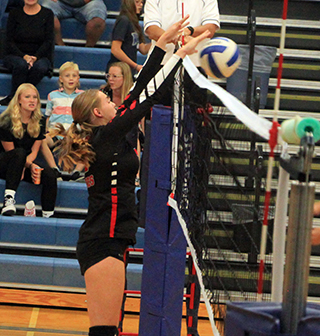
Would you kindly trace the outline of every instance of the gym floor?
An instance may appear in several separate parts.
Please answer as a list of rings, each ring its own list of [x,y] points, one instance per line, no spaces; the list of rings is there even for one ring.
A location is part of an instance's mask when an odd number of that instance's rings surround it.
[[[0,288],[0,336],[72,336],[87,335],[87,331],[89,327],[89,322],[85,306],[85,294],[81,293],[70,293],[53,291]],[[139,323],[139,314],[140,298],[128,297],[126,303],[126,312],[124,323],[123,331],[127,333],[138,333]],[[199,312],[199,324],[198,331],[201,336],[211,336],[213,335],[207,315],[205,306],[201,305]],[[182,324],[181,335],[186,336],[186,323],[184,318],[182,318]]]

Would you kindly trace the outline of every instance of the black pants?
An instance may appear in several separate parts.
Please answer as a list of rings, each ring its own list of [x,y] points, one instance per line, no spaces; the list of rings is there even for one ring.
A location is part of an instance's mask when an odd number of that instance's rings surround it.
[[[51,66],[50,60],[46,58],[42,58],[36,61],[33,66],[29,70],[28,63],[21,57],[13,55],[6,55],[3,61],[4,65],[12,74],[11,92],[10,92],[9,96],[13,97],[17,89],[21,84],[26,83],[30,83],[37,86],[44,76],[47,75]]]
[[[7,152],[0,153],[0,178],[6,180],[6,189],[17,190],[19,185],[26,160],[27,155],[24,149],[20,148],[17,148]],[[52,211],[54,210],[57,192],[57,180],[55,175],[52,169],[46,165],[41,165],[42,168],[44,168],[41,172],[41,180],[40,185],[42,185],[41,198],[42,211]],[[31,172],[29,168],[25,168],[23,181],[33,183],[31,176]]]

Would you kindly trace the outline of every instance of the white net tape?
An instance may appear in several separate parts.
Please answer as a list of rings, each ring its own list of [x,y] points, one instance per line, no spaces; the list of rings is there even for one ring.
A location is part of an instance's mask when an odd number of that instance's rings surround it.
[[[228,109],[244,124],[252,131],[259,135],[268,141],[270,135],[269,132],[272,126],[271,122],[252,111],[240,101],[235,97],[231,94],[218,85],[209,81],[209,80],[202,75],[188,57],[187,55],[183,61],[184,67],[188,72],[193,81],[200,87],[204,89],[208,89],[217,96]]]
[[[205,302],[205,303],[209,317],[213,333],[214,336],[220,336],[220,334],[215,325],[213,311],[206,293],[204,283],[203,285],[202,275],[201,271],[198,265],[198,261],[197,257],[196,252],[191,241],[189,237],[188,230],[187,226],[178,208],[177,202],[171,197],[169,196],[168,200],[168,204],[176,211],[177,216],[185,237],[190,250],[191,255],[193,259],[196,272],[201,290],[201,293]]]

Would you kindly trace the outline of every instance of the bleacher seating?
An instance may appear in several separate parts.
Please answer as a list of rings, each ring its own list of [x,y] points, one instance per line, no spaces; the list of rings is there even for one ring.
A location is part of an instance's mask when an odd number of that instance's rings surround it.
[[[0,216],[0,263],[2,271],[0,275],[0,282],[5,282],[54,286],[84,287],[83,278],[80,274],[78,264],[75,258],[75,248],[78,236],[78,231],[84,219],[60,218],[51,218],[15,216],[11,217]],[[88,205],[86,183],[58,181],[57,207],[58,211],[70,214],[75,213],[85,215]],[[38,209],[40,202],[39,187],[25,182],[21,182],[16,196],[17,209],[23,209],[26,202],[31,199],[35,201]],[[128,290],[140,290],[140,281],[142,268],[142,264],[130,263],[127,268]],[[136,248],[143,248],[144,229],[139,228],[137,235],[137,241]],[[5,182],[0,179],[0,194],[4,193]]]
[[[55,218],[44,219],[40,217],[26,217],[22,216],[25,203],[31,199],[35,201],[37,212],[39,216],[40,202],[40,196],[39,187],[22,181],[16,193],[17,216],[7,217],[0,216],[0,263],[1,267],[0,282],[20,284],[22,287],[31,284],[38,285],[80,288],[84,288],[84,281],[79,271],[78,263],[75,257],[75,248],[79,229],[85,217],[88,205],[86,184],[79,182],[69,182],[59,181],[55,213]],[[109,16],[105,32],[102,36],[96,48],[84,48],[85,34],[85,26],[74,19],[70,19],[62,21],[62,33],[68,46],[55,46],[54,76],[50,78],[45,77],[38,86],[42,102],[45,103],[49,92],[58,88],[58,69],[65,61],[72,61],[79,64],[81,80],[81,89],[98,88],[105,83],[104,77],[105,69],[110,57],[111,34],[115,19],[120,7],[120,2],[106,0]],[[128,290],[140,290],[142,267],[142,252],[130,253],[127,270]],[[0,97],[6,96],[10,87],[11,76],[3,67],[0,71]],[[138,228],[136,248],[143,248],[144,236],[144,229]],[[0,179],[0,195],[4,193],[5,182]],[[144,62],[145,56],[138,54],[140,64]],[[2,19],[3,27],[5,25],[8,15],[7,13]],[[0,106],[0,113],[4,111],[5,106]],[[129,262],[133,257],[136,262]]]

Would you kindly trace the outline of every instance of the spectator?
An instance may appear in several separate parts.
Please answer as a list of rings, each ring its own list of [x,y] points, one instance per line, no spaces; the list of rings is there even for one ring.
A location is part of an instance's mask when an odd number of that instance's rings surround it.
[[[108,80],[108,84],[102,87],[102,91],[108,95],[113,103],[115,103],[115,108],[118,109],[125,99],[133,85],[133,81],[131,72],[130,68],[128,64],[123,62],[115,62],[110,65],[109,71],[106,75],[106,79]],[[136,148],[139,159],[140,158],[141,152],[141,145],[144,141],[142,130],[139,128],[140,122],[139,125],[135,125],[126,137],[131,144],[133,148]],[[136,178],[136,185],[139,186],[140,184],[139,171]]]
[[[46,122],[47,128],[46,140],[49,147],[53,148],[60,139],[56,137],[52,138],[50,134],[51,134],[57,123],[60,123],[64,130],[64,132],[68,130],[73,121],[71,110],[71,106],[74,98],[83,92],[83,90],[79,90],[80,84],[79,68],[77,64],[72,62],[66,62],[59,68],[59,89],[51,92],[48,95],[46,110],[45,114],[47,118]],[[75,180],[80,177],[80,173],[84,167],[81,163],[78,163],[71,175],[71,180]]]
[[[202,33],[203,31],[208,30],[210,31],[210,38],[212,38],[220,26],[219,20],[219,13],[217,0],[184,0],[184,15],[190,14],[190,25],[183,30],[184,37],[190,36],[195,37]],[[146,34],[152,41],[152,47],[158,39],[168,27],[182,17],[182,3],[177,1],[177,5],[180,3],[180,8],[178,8],[172,4],[172,0],[146,0],[145,8],[144,27]],[[198,102],[202,106],[206,104],[206,90],[202,90],[197,87],[190,78],[187,73],[184,79],[186,96],[190,91],[195,98],[191,99]],[[171,57],[178,39],[176,38],[171,41],[167,46],[167,53],[163,61],[163,65]],[[198,53],[194,54],[189,57],[204,75],[204,72],[200,67],[200,61]],[[163,102],[164,105],[171,105],[171,96],[167,96]],[[206,41],[202,41],[198,46],[198,50],[200,50]]]
[[[69,128],[73,120],[71,112],[71,106],[73,101],[76,96],[83,92],[83,90],[79,90],[80,84],[79,80],[80,78],[79,73],[79,69],[78,65],[72,62],[66,62],[59,68],[59,89],[53,91],[48,94],[46,109],[45,114],[47,118],[46,122],[47,128],[47,132],[54,128],[57,123],[61,123],[65,130]],[[50,148],[54,147],[55,144],[53,139],[47,133],[47,142]]]
[[[143,67],[137,63],[137,47],[143,55],[148,54],[151,44],[149,43],[145,44],[145,38],[141,27],[139,23],[139,19],[143,6],[143,0],[122,0],[122,3],[119,15],[115,23],[112,34],[111,57],[108,63],[106,72],[108,72],[109,67],[112,63],[121,61],[127,63],[132,70],[133,77]]]
[[[109,70],[106,76],[107,84],[101,88],[110,98],[113,103],[115,103],[117,109],[122,104],[129,91],[133,85],[133,82],[130,68],[128,64],[123,62],[117,62],[110,64]]]
[[[39,177],[42,185],[41,197],[42,209],[42,217],[49,217],[53,215],[57,191],[57,185],[56,176],[57,168],[54,162],[52,154],[48,161],[49,166],[44,166],[40,172],[40,167],[35,161],[42,143],[45,138],[45,122],[40,109],[40,99],[38,91],[32,84],[27,83],[21,85],[17,90],[7,109],[0,116],[0,178],[6,180],[6,186],[2,211],[1,215],[13,215],[16,213],[15,202],[15,194],[21,179],[34,184]]]
[[[50,10],[39,5],[37,0],[24,0],[24,6],[15,8],[10,11],[7,24],[6,37],[6,55],[4,58],[4,66],[12,72],[12,81],[11,90],[8,96],[0,101],[0,105],[8,105],[18,87],[23,83],[30,83],[36,86],[42,79],[46,75],[52,70],[53,64],[54,37],[53,28],[53,12]]]
[[[61,26],[60,21],[64,19],[74,18],[86,25],[86,47],[94,47],[106,28],[107,10],[106,6],[103,0],[41,0],[41,4],[45,7],[50,8],[53,12],[55,17],[54,20],[55,41],[57,45],[64,45],[61,32]]]
[[[133,149],[126,141],[126,134],[150,109],[153,105],[159,101],[171,82],[185,55],[194,53],[197,43],[208,35],[208,31],[192,40],[178,51],[167,63],[161,72],[157,74],[167,41],[177,34],[183,23],[183,19],[177,24],[173,25],[160,37],[154,50],[141,72],[135,85],[117,112],[114,103],[99,90],[90,90],[76,97],[72,105],[72,111],[74,122],[68,131],[67,135],[62,144],[60,159],[64,161],[66,167],[73,165],[74,160],[82,159],[88,169],[86,173],[86,180],[89,196],[89,202],[88,215],[79,232],[79,239],[77,245],[77,254],[82,274],[85,278],[88,310],[90,323],[89,336],[114,336],[119,334],[117,328],[125,283],[125,268],[123,256],[127,246],[135,243],[135,235],[137,228],[137,216],[135,206],[135,178],[138,167],[138,160]],[[142,103],[138,103],[138,97],[152,78],[159,85],[159,89]]]

